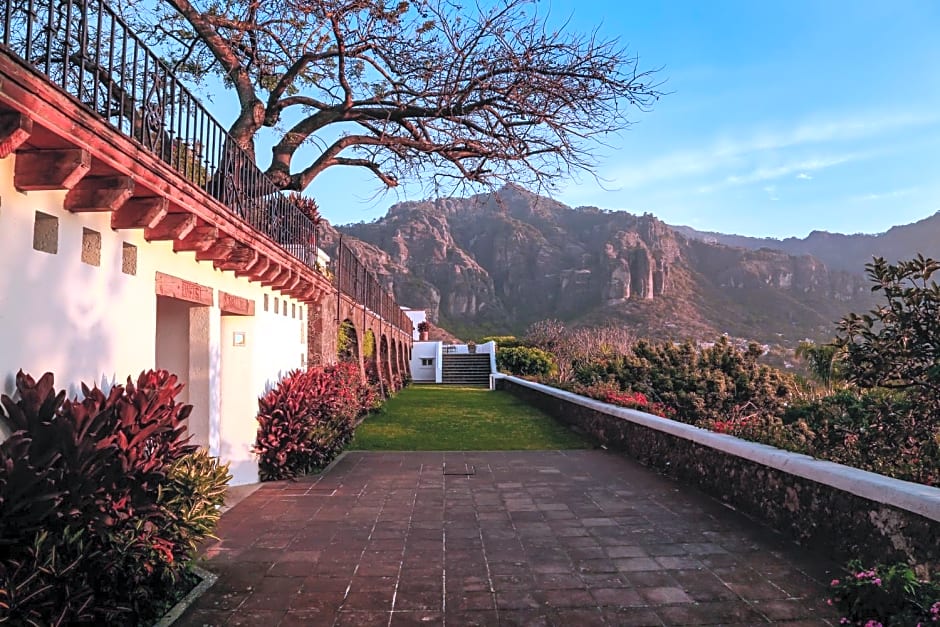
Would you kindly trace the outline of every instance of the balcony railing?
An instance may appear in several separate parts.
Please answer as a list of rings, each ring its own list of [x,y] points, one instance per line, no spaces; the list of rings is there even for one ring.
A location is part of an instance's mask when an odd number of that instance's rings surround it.
[[[298,211],[254,163],[253,159],[233,141],[224,128],[110,7],[99,0],[0,0],[3,19],[3,43],[8,51],[19,57],[124,135],[137,141],[143,148],[160,158],[188,181],[207,192],[261,233],[265,234],[311,268],[316,261],[317,232],[312,222]]]
[[[389,323],[411,335],[412,331],[412,321],[397,304],[393,297],[383,290],[374,274],[367,269],[340,236],[333,262],[333,270],[337,287],[341,292],[357,301]]]
[[[3,46],[116,129],[167,164],[188,181],[208,193],[229,210],[311,268],[317,268],[318,229],[255,164],[252,156],[238,146],[221,124],[205,108],[167,66],[106,3],[99,0],[0,0]],[[400,309],[350,250],[341,246],[342,272],[335,272],[338,289],[354,297],[388,321],[400,321]],[[348,267],[356,273],[354,294],[342,282]],[[405,319],[401,329],[410,330],[410,320]]]

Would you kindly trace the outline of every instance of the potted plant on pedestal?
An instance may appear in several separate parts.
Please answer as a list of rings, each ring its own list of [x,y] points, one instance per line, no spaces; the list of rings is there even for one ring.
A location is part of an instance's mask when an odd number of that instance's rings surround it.
[[[421,321],[417,326],[417,330],[419,334],[419,341],[428,341],[429,334],[430,328],[430,324],[426,321]]]

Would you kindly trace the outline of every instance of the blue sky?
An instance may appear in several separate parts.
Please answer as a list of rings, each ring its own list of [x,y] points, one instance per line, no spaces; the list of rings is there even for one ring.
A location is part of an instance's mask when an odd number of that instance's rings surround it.
[[[934,1],[846,2],[822,0],[813,2],[667,2],[636,5],[627,13],[620,3],[607,2],[605,13],[596,5],[604,33],[621,34],[648,65],[662,64],[671,94],[620,138],[620,147],[599,167],[600,185],[588,179],[566,186],[559,199],[568,204],[651,212],[668,222],[712,230],[770,236],[802,236],[815,229],[845,232],[876,232],[931,215],[940,209],[940,37],[940,3]],[[568,11],[585,21],[590,17],[555,0],[552,11]]]
[[[581,31],[600,25],[600,34],[627,42],[646,68],[662,66],[668,94],[651,112],[634,114],[635,124],[599,149],[598,181],[588,174],[562,184],[557,199],[568,204],[653,213],[667,222],[711,230],[761,236],[804,236],[814,229],[842,232],[878,232],[940,212],[940,26],[940,3],[934,0],[850,1],[690,1],[554,0],[540,3],[541,10]],[[368,221],[383,215],[392,202],[421,195],[420,185],[383,194],[376,181],[355,169],[332,168],[306,190],[319,201],[323,214],[334,223]]]

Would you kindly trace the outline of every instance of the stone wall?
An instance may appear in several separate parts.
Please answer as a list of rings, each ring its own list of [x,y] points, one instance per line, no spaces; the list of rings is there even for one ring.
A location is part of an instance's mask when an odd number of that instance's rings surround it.
[[[825,551],[831,558],[842,561],[857,557],[868,563],[902,561],[914,564],[921,575],[940,573],[940,490],[891,478],[724,435],[632,410],[624,409],[517,378],[497,375],[496,388],[508,391],[588,435],[609,448],[619,450],[646,465],[701,490],[762,521],[804,545]]]

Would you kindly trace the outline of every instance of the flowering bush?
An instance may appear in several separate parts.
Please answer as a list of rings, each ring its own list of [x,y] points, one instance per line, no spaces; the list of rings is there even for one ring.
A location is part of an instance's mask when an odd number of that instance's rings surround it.
[[[898,564],[867,569],[856,560],[847,565],[847,574],[842,578],[832,580],[830,586],[832,599],[828,600],[844,614],[839,624],[869,627],[924,627],[940,624],[940,585],[927,581],[920,581],[907,564]]]
[[[639,392],[623,391],[613,383],[608,382],[589,385],[575,385],[570,389],[575,393],[604,402],[626,408],[635,409],[663,417],[671,418],[674,413],[670,408],[661,403],[650,402],[646,395]]]
[[[142,373],[135,382],[114,386],[108,394],[82,386],[83,399],[67,400],[64,391],[56,392],[51,372],[36,380],[20,371],[16,377],[17,399],[1,396],[2,418],[14,431],[0,446],[0,596],[0,621],[16,624],[69,624],[83,622],[108,625],[149,623],[176,592],[197,543],[212,532],[214,518],[192,518],[191,513],[220,504],[229,473],[214,460],[201,456],[195,465],[187,465],[197,449],[187,443],[185,422],[192,408],[174,401],[182,387],[175,376],[161,370]]]
[[[903,392],[876,389],[872,390],[844,390],[820,399],[792,406],[782,415],[785,423],[804,421],[815,435],[801,451],[837,462],[888,476],[929,485],[940,485],[940,423],[912,398]]]
[[[262,481],[291,478],[323,468],[341,451],[352,437],[356,419],[377,406],[379,398],[375,386],[362,382],[357,365],[349,363],[340,363],[335,365],[313,367],[305,371],[293,370],[259,401],[258,430],[254,451],[260,456],[259,470]]]
[[[786,422],[779,417],[754,410],[750,405],[736,408],[726,419],[705,421],[699,425],[719,433],[723,433],[751,441],[766,444],[788,450],[800,452],[811,452],[816,435],[804,419]]]
[[[637,392],[674,410],[676,420],[700,426],[709,421],[723,420],[746,407],[762,413],[778,416],[792,398],[797,385],[792,377],[757,362],[762,350],[755,344],[749,345],[746,350],[739,350],[723,337],[712,346],[701,348],[690,342],[678,345],[669,342],[653,343],[639,340],[628,354],[588,361],[577,365],[575,378],[580,384],[612,383],[621,389]]]

